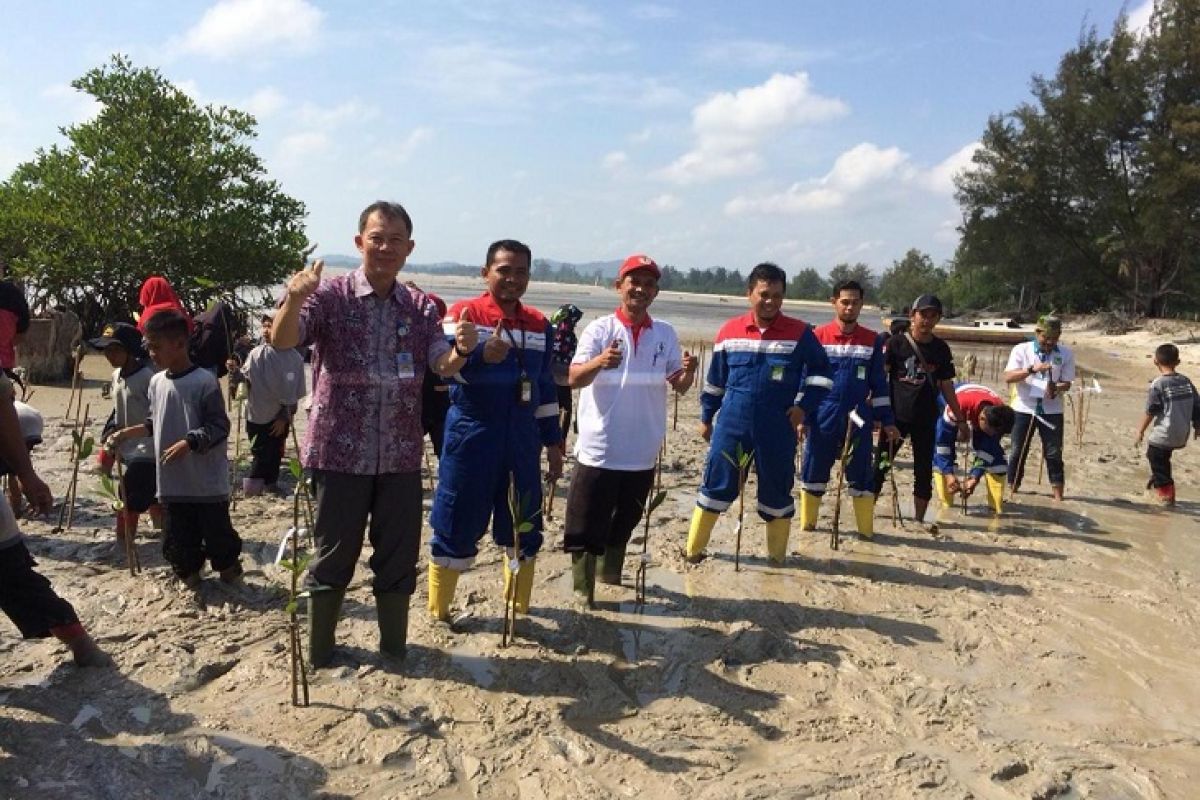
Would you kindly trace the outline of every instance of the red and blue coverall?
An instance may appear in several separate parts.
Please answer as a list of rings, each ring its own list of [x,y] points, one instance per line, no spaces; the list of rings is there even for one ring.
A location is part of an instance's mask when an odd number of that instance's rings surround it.
[[[854,410],[864,424],[850,432],[850,456],[845,472],[849,495],[856,496],[873,494],[872,438],[874,422],[890,426],[894,420],[886,374],[883,367],[882,345],[877,333],[858,325],[848,334],[843,333],[835,320],[815,329],[813,333],[824,348],[832,369],[833,386],[815,413],[806,418],[807,435],[801,471],[801,485],[804,491],[820,497],[825,492],[833,463],[839,456],[845,441],[849,414]]]
[[[979,417],[984,408],[989,405],[1005,405],[1001,396],[986,386],[972,383],[961,383],[954,388],[960,407],[967,419],[972,433],[970,475],[978,481],[985,472],[1000,475],[1007,474],[1007,461],[1000,437],[984,433],[980,426]],[[957,440],[957,423],[943,398],[939,395],[938,400],[941,413],[936,424],[934,462],[934,469],[943,474],[956,474],[955,444]]]
[[[520,557],[535,556],[542,544],[542,494],[540,471],[542,447],[561,443],[555,383],[550,369],[553,339],[551,326],[543,315],[532,307],[521,305],[515,318],[506,318],[489,293],[453,304],[444,319],[444,333],[453,342],[455,328],[464,311],[479,331],[479,343],[452,382],[437,486],[429,518],[434,532],[430,546],[434,563],[461,571],[470,566],[478,552],[477,544],[491,523],[493,541],[504,547],[513,547],[513,527],[509,504],[510,478],[514,480],[524,516],[534,527],[520,536]],[[488,365],[483,358],[484,343],[495,331],[512,345],[503,362]],[[529,381],[529,402],[521,402],[521,380]]]
[[[832,385],[829,363],[824,350],[805,321],[779,314],[764,331],[760,331],[751,313],[726,321],[717,334],[701,398],[701,421],[707,424],[716,419],[697,505],[704,509],[722,513],[738,495],[739,469],[728,459],[735,458],[739,443],[744,452],[753,452],[758,481],[758,514],[765,520],[794,517],[795,505],[792,497],[796,435],[786,413],[793,406],[799,406],[808,415],[814,414]]]

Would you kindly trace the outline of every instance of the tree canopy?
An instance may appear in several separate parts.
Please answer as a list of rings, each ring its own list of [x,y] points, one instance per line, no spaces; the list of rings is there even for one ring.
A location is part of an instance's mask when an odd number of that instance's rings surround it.
[[[38,150],[31,161],[21,164],[0,187],[0,256],[25,283],[33,307],[61,306],[75,311],[91,327],[103,319],[129,315],[144,277],[153,274],[165,275],[193,311],[214,295],[248,287],[270,288],[301,265],[306,242],[303,227],[304,205],[283,193],[249,145],[256,136],[254,117],[227,107],[200,106],[153,69],[137,68],[123,56],[116,57],[73,82],[72,87],[92,95],[103,108],[93,120],[61,129],[68,143]]]
[[[878,291],[880,302],[896,309],[907,309],[917,297],[925,293],[942,294],[947,280],[947,274],[945,270],[935,266],[930,256],[914,248],[909,250],[903,258],[893,263],[880,278]]]
[[[989,120],[971,168],[957,179],[957,196],[964,213],[964,228],[951,287],[972,297],[974,302],[1008,302],[1035,308],[1082,310],[1117,305],[1150,315],[1161,315],[1171,299],[1176,308],[1197,307],[1194,290],[1200,267],[1200,0],[1158,0],[1148,31],[1142,34],[1130,30],[1123,16],[1106,39],[1092,29],[1083,34],[1077,47],[1064,55],[1054,76],[1033,78],[1033,101]]]

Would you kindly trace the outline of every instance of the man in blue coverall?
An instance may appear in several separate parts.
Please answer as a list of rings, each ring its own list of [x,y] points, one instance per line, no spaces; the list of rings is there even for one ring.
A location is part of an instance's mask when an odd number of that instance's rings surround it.
[[[470,566],[478,552],[477,543],[491,523],[493,541],[507,549],[505,564],[505,598],[514,579],[517,610],[528,612],[536,556],[542,544],[540,450],[546,448],[549,480],[557,480],[562,474],[563,451],[555,384],[551,371],[552,329],[546,318],[536,309],[519,303],[530,281],[531,252],[527,246],[511,239],[492,243],[482,273],[489,290],[478,297],[453,304],[446,315],[445,330],[450,338],[460,318],[474,322],[480,342],[468,356],[450,389],[451,406],[447,415],[438,484],[430,517],[433,532],[429,573],[429,610],[434,617],[446,622],[459,574]],[[514,551],[513,521],[509,507],[510,480],[514,482],[522,515],[531,528],[519,534],[519,552]],[[515,572],[508,564],[517,558],[521,561]]]
[[[827,355],[806,322],[781,314],[787,275],[776,264],[762,263],[753,268],[747,281],[750,312],[725,322],[717,335],[701,398],[701,434],[711,445],[687,541],[686,556],[691,564],[700,561],[719,515],[736,499],[739,488],[739,468],[731,462],[739,448],[754,455],[758,480],[758,513],[766,522],[769,561],[783,563],[795,507],[792,495],[797,434],[807,414],[815,411],[832,385]]]
[[[833,387],[805,427],[807,433],[801,472],[801,529],[815,529],[822,495],[826,492],[832,465],[840,457],[847,438],[847,425],[853,425],[849,432],[849,458],[844,472],[859,534],[866,538],[872,537],[875,500],[872,457],[873,423],[879,422],[888,440],[898,439],[899,433],[893,422],[889,388],[883,368],[882,344],[877,333],[857,324],[864,298],[863,287],[852,279],[838,285],[831,296],[836,319],[815,329],[814,333],[829,358],[833,375]],[[857,419],[850,419],[852,411]]]

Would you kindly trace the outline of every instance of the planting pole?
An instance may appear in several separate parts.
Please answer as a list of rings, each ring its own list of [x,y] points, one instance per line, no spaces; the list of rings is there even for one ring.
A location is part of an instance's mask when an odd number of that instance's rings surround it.
[[[665,499],[665,495],[656,487],[653,497],[648,498],[649,502],[645,505],[643,545],[641,554],[635,576],[635,604],[641,606],[645,604],[646,594],[646,572],[649,560],[648,549],[651,516],[656,507]],[[660,475],[661,473],[662,451],[661,449],[656,467]]]
[[[1016,454],[1018,457],[1018,474],[1020,479],[1024,479],[1024,465],[1027,461],[1028,455],[1028,449],[1031,442],[1034,427],[1037,423],[1037,415],[1033,414],[1029,424],[1020,452]],[[1010,488],[1010,500],[1017,495],[1019,480],[1013,482]]]
[[[66,517],[68,503],[70,502],[72,490],[75,479],[74,472],[72,478],[60,509],[59,517],[53,532],[57,533],[63,530]],[[70,448],[70,457],[72,464],[77,464],[78,437],[77,434],[79,426],[79,414],[81,410],[77,405],[76,410],[76,416],[72,424],[72,442]],[[68,409],[71,401],[69,397]]]
[[[72,406],[76,401],[77,386],[79,390],[79,396],[78,401],[82,403],[82,387],[79,380],[80,374],[80,367],[83,354],[83,347],[81,343],[75,347],[74,354],[71,390],[64,416],[69,418]],[[78,405],[76,405],[76,419],[78,419]]]
[[[962,486],[960,486],[961,504],[961,510],[965,516],[968,512],[968,496],[965,490],[965,482],[970,473],[970,448],[971,444],[969,441],[963,455],[963,461],[964,481]]]
[[[840,454],[840,459],[831,529],[830,545],[833,550],[838,550],[840,545],[840,523],[841,497],[850,441],[854,423],[848,416],[846,422],[846,433],[842,450]]]
[[[80,452],[76,451],[75,456],[71,482],[69,488],[69,501],[67,511],[66,530],[70,530],[73,520],[73,513],[78,491],[78,476],[80,460]],[[77,438],[81,441],[80,448],[82,448],[83,437],[87,427],[90,408],[90,404],[85,406]]]
[[[893,442],[889,441],[888,444],[890,454],[889,461],[888,476],[892,497],[893,526],[902,527],[903,521],[901,513],[900,504],[897,485],[895,479],[895,468],[894,463],[899,447],[894,446]]]
[[[754,455],[753,451],[746,453],[742,451],[739,443],[736,451],[737,459],[735,463],[739,473],[739,488],[738,492],[739,508],[735,542],[735,572],[740,571],[740,551],[744,521],[744,506],[745,486],[749,467]]]

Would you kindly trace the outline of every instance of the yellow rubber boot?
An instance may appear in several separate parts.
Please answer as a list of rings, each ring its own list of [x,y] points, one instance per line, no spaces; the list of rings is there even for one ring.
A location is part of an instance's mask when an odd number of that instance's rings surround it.
[[[815,530],[818,517],[821,500],[821,496],[816,495],[804,490],[800,490],[800,505],[801,527],[801,531],[811,531]]]
[[[863,537],[869,539],[873,537],[873,529],[875,498],[872,494],[852,496],[852,504],[858,533]]]
[[[428,569],[428,608],[431,616],[440,621],[446,622],[450,621],[450,603],[453,598],[460,572],[447,567],[440,566],[431,562]]]
[[[719,514],[696,506],[689,530],[685,553],[687,560],[691,563],[696,563],[703,559],[703,552],[709,542],[712,531],[719,518]]]
[[[1002,513],[1003,507],[1003,498],[1005,486],[1005,475],[999,474],[985,473],[986,488],[988,501],[994,513],[998,514]]]
[[[781,565],[785,561],[790,530],[791,518],[780,518],[767,521],[766,528],[768,559],[772,564]]]
[[[515,582],[515,598],[516,610],[521,613],[528,613],[530,605],[536,560],[536,556],[520,560]],[[510,561],[506,558],[504,565],[504,597],[507,601],[513,589],[513,574],[510,567]]]
[[[946,483],[946,475],[940,472],[935,471],[933,474],[933,482],[936,495],[942,504],[944,508],[952,508],[953,502],[948,493]]]

